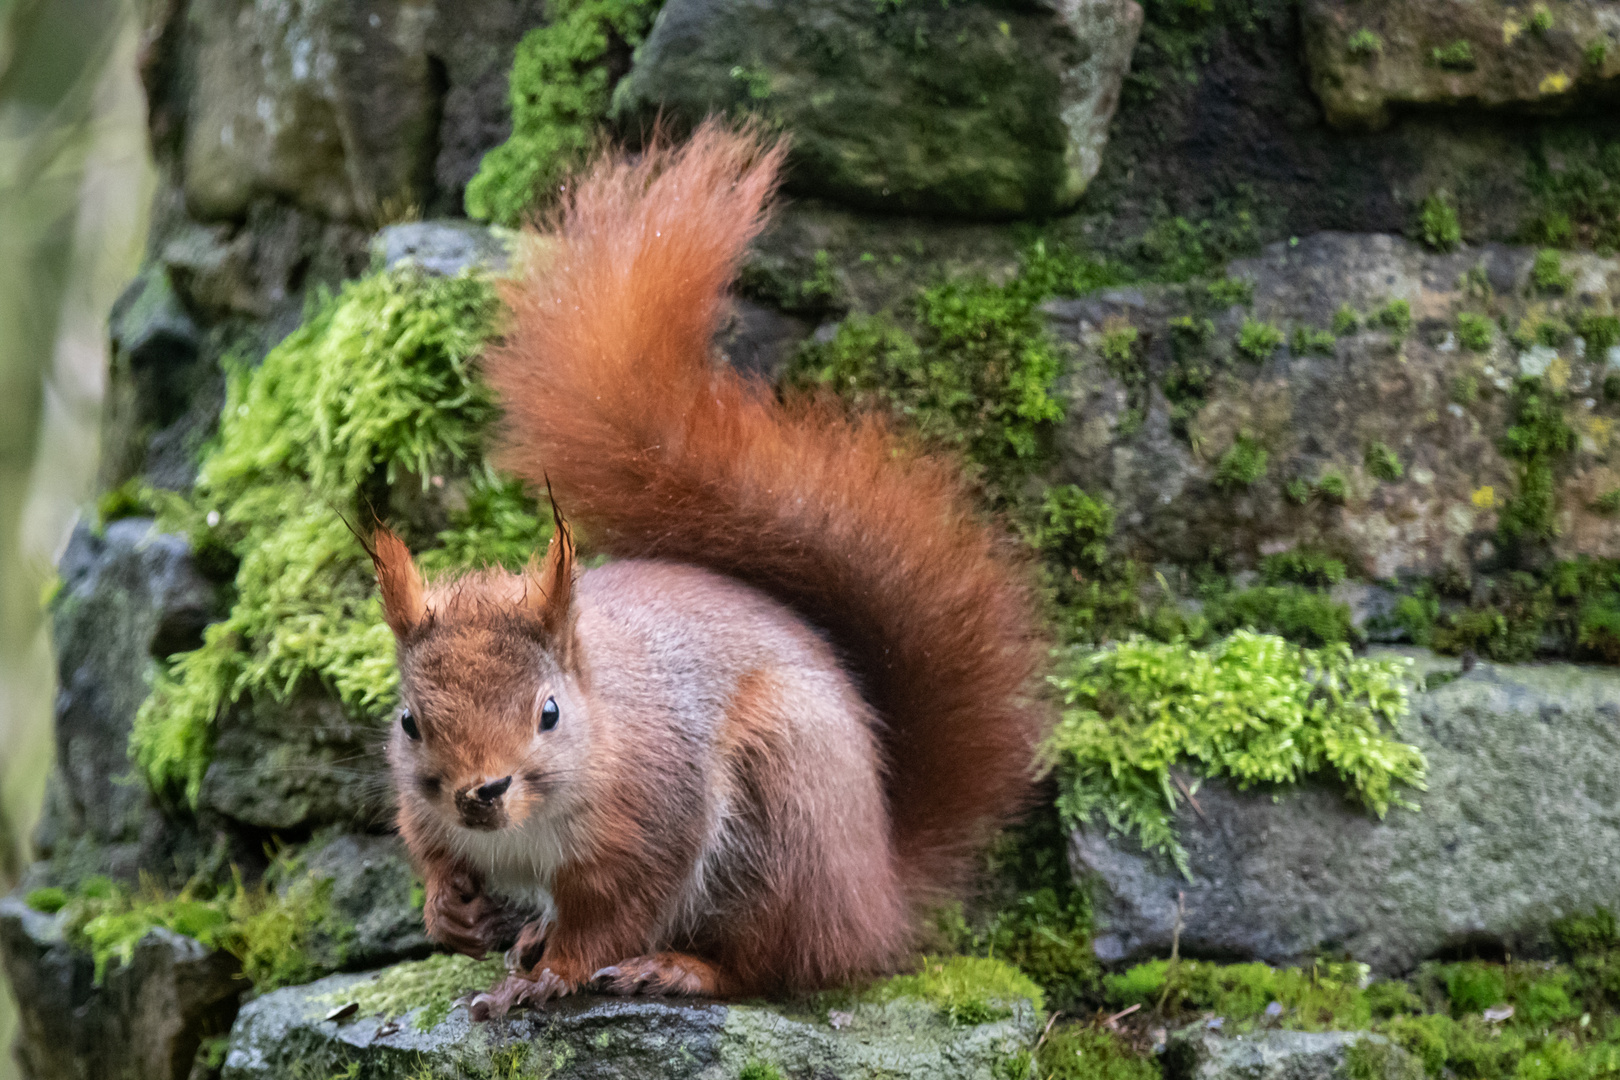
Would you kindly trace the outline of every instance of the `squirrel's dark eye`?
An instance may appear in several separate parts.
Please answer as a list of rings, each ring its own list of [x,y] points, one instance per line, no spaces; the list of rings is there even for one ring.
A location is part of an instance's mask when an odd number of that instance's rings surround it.
[[[548,697],[542,708],[539,730],[543,732],[552,730],[557,726],[560,716],[560,710],[554,698]]]
[[[411,740],[419,740],[421,736],[417,722],[409,707],[401,709],[399,716],[400,727]]]

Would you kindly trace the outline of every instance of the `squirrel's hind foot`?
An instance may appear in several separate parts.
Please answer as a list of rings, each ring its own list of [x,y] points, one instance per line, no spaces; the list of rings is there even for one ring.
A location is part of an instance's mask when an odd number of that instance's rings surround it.
[[[716,996],[727,992],[729,980],[713,965],[694,956],[676,952],[664,952],[628,959],[596,971],[590,982],[601,992],[623,996],[637,995]]]

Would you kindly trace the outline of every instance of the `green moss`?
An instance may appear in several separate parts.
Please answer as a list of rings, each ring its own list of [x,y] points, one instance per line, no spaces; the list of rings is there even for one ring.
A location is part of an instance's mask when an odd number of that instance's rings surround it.
[[[952,1024],[975,1025],[1010,1016],[1017,1002],[1029,1000],[1037,1013],[1044,1009],[1044,994],[1036,984],[1014,966],[1001,960],[985,957],[954,956],[925,958],[920,973],[894,976],[869,988],[863,996],[869,1001],[886,1002],[902,997],[917,998],[935,1006]]]
[[[1115,512],[1105,500],[1094,498],[1074,485],[1058,485],[1047,489],[1035,529],[1031,538],[1042,554],[1065,568],[1074,568],[1092,572],[1102,569],[1108,554],[1107,542],[1114,532]]]
[[[1463,346],[1471,351],[1480,352],[1488,350],[1494,341],[1496,328],[1492,320],[1483,315],[1467,312],[1458,315],[1458,339]]]
[[[1404,468],[1396,452],[1381,441],[1373,441],[1367,447],[1364,457],[1365,463],[1370,473],[1377,479],[1387,482],[1396,482],[1404,477]]]
[[[1289,502],[1299,506],[1304,506],[1310,501],[1312,494],[1312,487],[1308,480],[1297,477],[1288,481],[1284,487],[1284,495]]]
[[[1577,445],[1577,435],[1564,419],[1559,398],[1537,378],[1520,377],[1515,384],[1512,422],[1503,437],[1502,452],[1519,465],[1518,489],[1501,512],[1499,528],[1505,540],[1513,544],[1544,542],[1555,536],[1556,492],[1554,470]]]
[[[1272,323],[1246,316],[1235,341],[1237,350],[1252,361],[1259,362],[1266,360],[1283,345],[1285,339],[1282,330]]]
[[[1576,329],[1585,341],[1588,349],[1588,354],[1600,359],[1610,349],[1620,344],[1620,316],[1600,314],[1593,312],[1584,314],[1577,319]]]
[[[1424,244],[1432,250],[1446,253],[1453,250],[1462,242],[1462,231],[1456,209],[1449,195],[1444,192],[1437,192],[1424,200],[1420,211],[1419,234]]]
[[[1247,432],[1243,432],[1217,462],[1213,479],[1216,486],[1226,488],[1244,488],[1253,484],[1265,474],[1268,463],[1268,453],[1262,444]]]
[[[1334,315],[1331,329],[1336,336],[1346,336],[1357,332],[1360,328],[1361,318],[1359,314],[1351,305],[1346,302],[1337,309]]]
[[[1329,469],[1324,472],[1316,483],[1317,492],[1326,500],[1335,503],[1342,503],[1348,495],[1348,482],[1342,473],[1334,469]]]
[[[1250,279],[1227,277],[1223,276],[1209,283],[1206,287],[1206,294],[1210,302],[1217,307],[1226,308],[1236,305],[1246,307],[1253,305],[1255,283]]]
[[[889,316],[853,315],[843,321],[830,341],[808,343],[787,376],[790,385],[831,388],[857,407],[880,407],[903,416],[930,444],[962,453],[995,502],[1005,499],[1050,458],[1052,434],[1064,411],[1051,390],[1063,364],[1037,310],[1058,275],[1049,265],[1036,265],[1033,273],[999,286],[980,280],[951,280],[922,291],[915,300],[913,326],[905,326]],[[1047,256],[1026,260],[1045,264]]]
[[[1371,1023],[1371,1008],[1360,984],[1368,972],[1364,964],[1320,962],[1304,968],[1274,968],[1258,963],[1224,965],[1193,960],[1167,961],[1159,959],[1104,979],[1105,996],[1114,1007],[1138,1004],[1173,1013],[1195,1010],[1214,1012],[1241,1029],[1266,1016],[1268,1006],[1280,1006],[1279,1022],[1286,1027],[1301,1030],[1363,1029]]]
[[[783,1080],[783,1075],[776,1066],[757,1059],[752,1059],[743,1066],[738,1075],[738,1080]]]
[[[395,687],[392,637],[381,619],[369,562],[347,524],[392,484],[415,484],[430,492],[434,477],[466,475],[470,491],[465,509],[452,513],[444,551],[424,558],[433,567],[480,562],[516,563],[545,538],[539,518],[513,486],[488,472],[480,462],[482,430],[494,413],[489,395],[472,373],[472,358],[497,324],[497,304],[488,281],[474,274],[440,279],[407,269],[367,276],[316,302],[308,318],[256,367],[231,366],[219,434],[204,455],[192,498],[167,495],[161,513],[166,527],[190,533],[198,549],[224,551],[236,562],[234,603],[226,618],[207,627],[202,648],[173,657],[134,719],[130,755],[153,789],[196,801],[208,762],[215,720],[221,710],[245,698],[283,700],[304,685],[317,684],[341,701],[357,720],[378,719],[389,706]]]
[[[1475,67],[1474,52],[1470,41],[1459,39],[1447,45],[1434,47],[1429,54],[1432,63],[1447,70],[1458,71],[1472,71]]]
[[[1421,786],[1426,766],[1420,751],[1391,737],[1409,707],[1401,663],[1355,659],[1344,645],[1318,651],[1298,648],[1276,637],[1240,631],[1206,652],[1182,643],[1160,644],[1137,638],[1089,655],[1070,655],[1052,680],[1064,696],[1064,714],[1047,747],[1060,775],[1059,810],[1072,826],[1103,819],[1111,830],[1136,836],[1145,847],[1169,855],[1185,874],[1189,868],[1173,827],[1177,797],[1169,775],[1174,765],[1208,776],[1230,776],[1244,787],[1259,783],[1292,783],[1312,774],[1333,772],[1378,815],[1403,802],[1394,785]]]
[[[1374,314],[1373,320],[1378,325],[1390,331],[1397,337],[1401,337],[1410,331],[1412,324],[1412,315],[1409,301],[1402,299],[1395,299],[1388,302]]]
[[[1159,1080],[1162,1074],[1158,1064],[1152,1059],[1136,1052],[1120,1037],[1104,1029],[1074,1024],[1053,1027],[1037,1054],[1038,1076],[1043,1080]]]
[[[1384,46],[1384,42],[1380,35],[1368,28],[1363,27],[1350,35],[1346,42],[1346,52],[1350,57],[1360,60],[1366,60],[1382,53]]]
[[[1442,970],[1441,977],[1454,1014],[1476,1013],[1503,1003],[1507,997],[1507,985],[1505,973],[1500,965],[1471,962],[1450,965]]]
[[[1395,626],[1405,631],[1407,637],[1414,645],[1425,646],[1431,645],[1436,620],[1439,614],[1439,601],[1430,593],[1420,592],[1419,594],[1401,597],[1397,602],[1392,614],[1392,620]]]
[[[1320,331],[1301,326],[1296,328],[1292,340],[1292,351],[1299,356],[1311,355],[1332,356],[1336,353],[1336,335],[1330,331]]]
[[[1122,367],[1128,365],[1133,361],[1140,334],[1137,328],[1127,323],[1119,323],[1105,326],[1100,347],[1100,352],[1111,367]]]
[[[1453,379],[1450,386],[1448,396],[1454,403],[1464,406],[1473,405],[1479,398],[1479,383],[1473,374],[1463,374]]]
[[[1551,293],[1563,293],[1573,284],[1573,276],[1564,270],[1561,255],[1557,250],[1546,248],[1537,252],[1531,271],[1531,281],[1539,291]]]
[[[56,914],[68,904],[70,897],[66,890],[56,887],[48,887],[31,891],[26,896],[24,901],[29,908],[45,914]]]
[[[465,206],[469,217],[516,226],[572,171],[598,139],[598,129],[608,110],[612,86],[610,55],[616,40],[634,49],[644,37],[663,0],[554,0],[548,7],[548,23],[528,31],[517,47],[509,80],[512,133],[507,141],[486,154],[465,192]]]
[[[1584,50],[1583,57],[1587,65],[1596,68],[1602,67],[1607,59],[1609,48],[1607,40],[1598,38],[1589,43]]]
[[[293,859],[279,857],[262,883],[247,887],[238,874],[222,889],[198,878],[172,896],[149,883],[133,893],[103,878],[89,878],[72,892],[55,888],[48,899],[64,914],[64,932],[69,942],[91,953],[98,986],[113,960],[128,963],[138,942],[159,926],[195,939],[206,946],[227,951],[240,960],[244,977],[259,991],[306,982],[342,968],[355,929],[333,914],[330,899],[332,880],[306,873]]]
[[[1529,29],[1538,34],[1543,34],[1552,29],[1554,22],[1552,12],[1545,3],[1538,3],[1533,6],[1531,18],[1528,23]]]
[[[1259,587],[1215,595],[1205,603],[1204,614],[1214,631],[1222,633],[1242,628],[1279,635],[1294,642],[1314,647],[1358,640],[1348,605],[1332,600],[1328,595],[1295,585]]]
[[[1264,557],[1261,561],[1260,572],[1266,582],[1273,585],[1289,583],[1322,588],[1334,586],[1347,577],[1347,569],[1344,562],[1308,545],[1287,551]]]
[[[1523,231],[1528,240],[1558,247],[1588,246],[1601,255],[1620,250],[1620,139],[1582,127],[1550,130],[1535,148],[1525,181],[1530,194]]]
[[[140,478],[136,477],[126,481],[118,487],[104,493],[96,502],[96,519],[99,529],[111,523],[124,518],[151,516],[155,510],[148,488]]]
[[[327,996],[334,1004],[352,1002],[357,1003],[359,1015],[395,1018],[411,1014],[417,1030],[428,1031],[446,1019],[458,999],[471,992],[487,990],[506,973],[504,962],[499,956],[477,961],[459,954],[438,954],[419,961],[404,962],[385,969],[368,979]]]

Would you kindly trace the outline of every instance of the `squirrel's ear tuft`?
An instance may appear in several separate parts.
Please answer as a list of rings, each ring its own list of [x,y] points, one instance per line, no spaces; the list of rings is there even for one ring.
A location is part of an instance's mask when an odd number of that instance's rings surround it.
[[[570,525],[558,514],[556,530],[543,558],[537,557],[530,562],[525,574],[524,609],[542,640],[558,654],[567,654],[572,624],[572,598],[576,564],[576,549]]]
[[[403,540],[386,527],[381,527],[374,533],[372,554],[387,624],[397,637],[403,638],[425,623],[427,613],[422,579]]]

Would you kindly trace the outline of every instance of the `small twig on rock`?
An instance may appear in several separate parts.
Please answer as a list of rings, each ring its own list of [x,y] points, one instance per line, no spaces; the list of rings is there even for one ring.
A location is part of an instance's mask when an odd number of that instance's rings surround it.
[[[1141,1003],[1136,1003],[1106,1018],[1104,1022],[1105,1026],[1113,1030],[1117,1030],[1117,1022],[1121,1019],[1137,1011],[1141,1008]]]
[[[1064,1015],[1060,1010],[1053,1013],[1046,1023],[1041,1036],[1035,1045],[1032,1054],[1037,1053],[1047,1040],[1050,1031],[1059,1017]]]
[[[1170,775],[1173,782],[1186,798],[1201,820],[1207,823],[1208,819],[1187,783],[1176,773],[1171,771]]]

